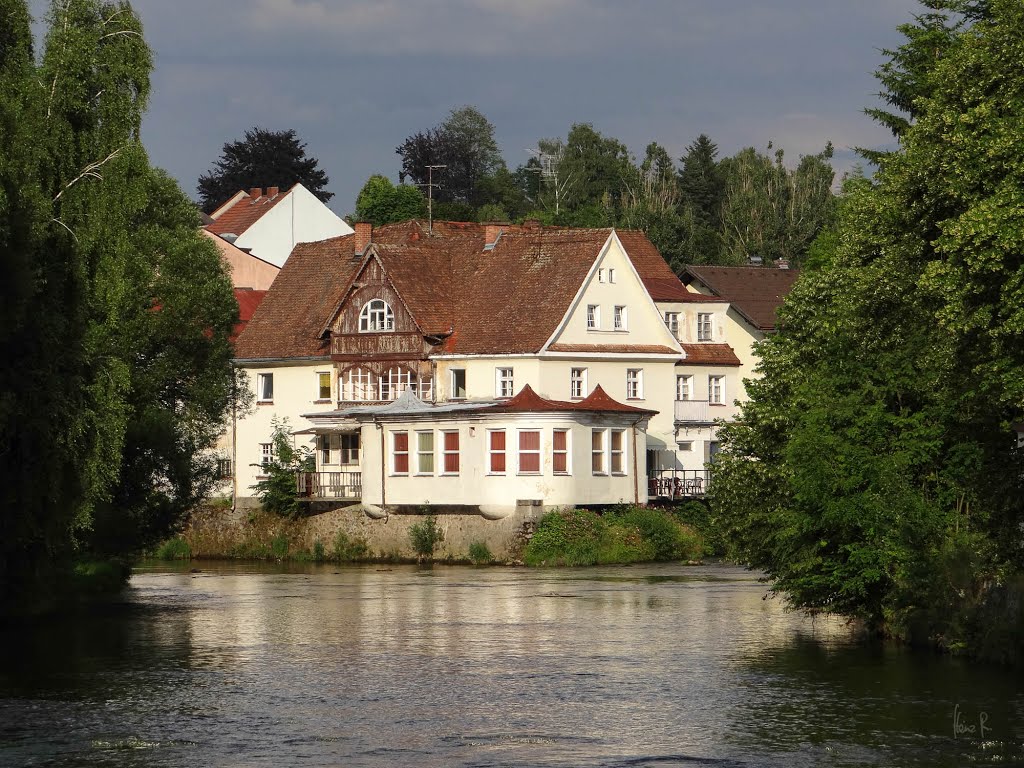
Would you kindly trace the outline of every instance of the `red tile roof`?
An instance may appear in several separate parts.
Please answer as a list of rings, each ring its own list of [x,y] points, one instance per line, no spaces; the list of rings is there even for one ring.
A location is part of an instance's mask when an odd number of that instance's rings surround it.
[[[239,321],[235,326],[230,339],[233,343],[241,333],[245,328],[263,299],[267,295],[267,290],[261,290],[243,289],[235,288],[234,294],[239,307]]]
[[[423,222],[411,221],[375,228],[370,252],[377,255],[394,287],[425,334],[445,337],[442,351],[453,354],[538,353],[561,322],[612,230],[507,226],[494,247],[487,251],[483,224],[435,221],[431,235]],[[326,342],[318,338],[331,320],[363,259],[353,254],[353,235],[297,245],[236,347],[239,358],[286,358],[329,354]],[[633,261],[642,280],[667,280],[672,271],[641,233],[617,232]],[[673,353],[668,347],[637,347],[625,351]],[[679,292],[688,295],[677,279]]]
[[[485,413],[502,412],[592,412],[605,412],[634,413],[640,415],[656,415],[657,411],[635,407],[613,400],[598,384],[588,397],[580,401],[561,401],[548,399],[540,396],[527,384],[513,397],[508,400],[480,410]]]
[[[687,266],[681,276],[687,285],[698,279],[716,295],[727,301],[753,326],[764,331],[773,331],[776,325],[776,312],[799,276],[799,270],[762,267]]]
[[[216,218],[204,227],[209,232],[219,235],[230,234],[241,235],[251,226],[286,196],[289,192],[280,192],[271,198],[264,193],[255,199],[247,192],[232,205],[224,210],[215,211]]]
[[[719,344],[701,343],[691,344],[683,343],[682,346],[686,357],[676,365],[703,365],[740,366],[741,362],[729,344]]]
[[[628,230],[617,231],[617,234],[649,293],[654,301],[673,301],[684,300],[689,293],[675,273],[643,232]]]

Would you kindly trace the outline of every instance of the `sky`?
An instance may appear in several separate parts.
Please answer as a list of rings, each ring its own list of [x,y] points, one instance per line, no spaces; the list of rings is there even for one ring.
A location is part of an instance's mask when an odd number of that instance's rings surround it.
[[[142,135],[152,163],[166,169],[194,199],[197,178],[218,160],[224,143],[240,139],[253,125],[272,130],[293,128],[330,178],[331,208],[341,215],[353,212],[357,193],[371,173],[383,173],[396,182],[401,160],[394,150],[410,134],[436,126],[454,109],[471,104],[489,118],[509,168],[524,163],[540,138],[565,137],[572,123],[589,122],[602,134],[619,139],[641,157],[648,142],[658,141],[677,159],[700,133],[708,134],[725,157],[747,146],[784,148],[788,165],[832,142],[839,175],[858,161],[853,147],[892,147],[891,135],[864,115],[863,108],[877,104],[878,86],[871,74],[885,59],[880,49],[900,44],[897,28],[921,8],[915,0],[363,0],[133,0],[155,58],[150,104]],[[35,17],[41,20],[49,3],[30,0]]]

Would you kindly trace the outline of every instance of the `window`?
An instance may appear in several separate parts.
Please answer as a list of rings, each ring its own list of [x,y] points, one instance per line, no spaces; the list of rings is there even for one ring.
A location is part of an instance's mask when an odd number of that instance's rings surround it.
[[[692,383],[693,375],[678,375],[676,378],[676,400],[681,401],[686,401],[692,399],[693,390]]]
[[[260,443],[260,454],[261,458],[260,463],[260,467],[262,471],[267,472],[271,463],[273,462],[273,443]]]
[[[698,341],[711,341],[713,337],[712,330],[712,314],[708,313],[697,313],[697,337]]]
[[[257,398],[258,402],[272,402],[274,394],[273,379],[273,373],[260,373],[257,377]]]
[[[339,399],[350,401],[371,401],[376,400],[376,393],[375,378],[368,369],[360,367],[348,369],[344,374],[343,380],[339,385]]]
[[[457,475],[459,472],[459,431],[444,431],[442,434],[442,441],[443,458],[442,473],[446,475]]]
[[[599,475],[607,474],[606,465],[605,439],[606,431],[602,429],[594,429],[592,432],[592,474]]]
[[[320,455],[320,461],[321,465],[330,465],[332,456],[331,450],[332,436],[328,435],[317,435],[318,448]]]
[[[627,329],[627,309],[625,306],[617,305],[614,308],[614,313],[613,324],[614,330],[623,331]]]
[[[434,474],[434,435],[433,431],[418,431],[416,434],[416,460],[417,474]]]
[[[488,430],[488,452],[489,456],[488,465],[488,470],[490,474],[504,474],[506,470],[506,436],[504,430]]]
[[[572,399],[581,399],[585,397],[587,393],[587,368],[572,368],[570,380],[570,395]]]
[[[606,283],[606,270],[603,268],[598,268],[598,283]]]
[[[608,283],[616,283],[615,274],[616,270],[613,268],[608,268]]]
[[[226,459],[222,458],[217,460],[217,474],[220,479],[229,479],[233,476],[232,469],[232,463],[231,459]]]
[[[357,433],[343,434],[340,437],[340,464],[345,465],[358,464],[360,459],[360,435]]]
[[[496,396],[502,398],[509,398],[513,396],[514,392],[513,368],[496,368]]]
[[[568,442],[569,430],[565,429],[554,429],[552,435],[552,469],[554,474],[560,474],[565,475],[569,474],[568,451]]]
[[[709,402],[712,404],[725,405],[725,376],[709,376]]]
[[[405,390],[413,388],[415,392],[413,376],[410,370],[396,366],[389,369],[380,379],[380,399],[385,401],[397,399]]]
[[[392,432],[392,474],[401,475],[409,474],[409,436],[407,432]]]
[[[626,434],[625,430],[611,430],[610,435],[610,449],[611,469],[612,474],[621,475],[626,474],[626,453],[625,455]]]
[[[518,473],[523,474],[540,474],[540,432],[536,430],[520,430],[518,434]]]
[[[466,388],[466,371],[463,369],[451,369],[451,399],[464,399],[467,397]]]
[[[643,399],[643,369],[627,369],[626,374],[626,393],[627,399]]]
[[[677,443],[677,447],[680,452],[693,452],[693,441],[681,441]]]
[[[600,309],[599,305],[587,305],[587,330],[596,330],[600,328]]]
[[[316,374],[317,378],[317,399],[322,401],[331,399],[331,395],[332,385],[330,372],[319,372]]]
[[[664,318],[665,324],[674,337],[678,338],[679,322],[679,312],[664,312]]]
[[[359,332],[377,332],[394,330],[394,313],[388,304],[380,299],[374,299],[367,303],[362,309],[359,316]]]

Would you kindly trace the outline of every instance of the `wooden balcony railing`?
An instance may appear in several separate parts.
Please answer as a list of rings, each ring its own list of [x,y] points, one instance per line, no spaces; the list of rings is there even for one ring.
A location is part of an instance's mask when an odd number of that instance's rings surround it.
[[[674,404],[674,413],[676,422],[702,423],[708,424],[714,421],[711,412],[709,401],[705,400],[676,400]]]
[[[298,472],[296,478],[296,487],[298,496],[306,498],[348,499],[358,501],[361,497],[361,472],[344,471],[332,472]]]

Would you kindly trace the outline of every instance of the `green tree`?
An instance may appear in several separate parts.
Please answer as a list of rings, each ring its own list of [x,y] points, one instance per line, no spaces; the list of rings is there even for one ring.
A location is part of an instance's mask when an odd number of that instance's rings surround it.
[[[284,191],[299,183],[325,203],[335,195],[325,190],[330,178],[319,167],[318,159],[306,156],[306,144],[299,139],[294,129],[275,131],[255,127],[245,132],[243,140],[224,143],[221,156],[207,173],[200,176],[197,185],[202,210],[209,214],[239,191],[259,187],[277,186]]]
[[[356,199],[356,220],[369,222],[376,226],[423,217],[426,212],[426,202],[420,190],[413,186],[403,184],[396,186],[386,177],[377,173],[370,177],[364,185]]]
[[[315,470],[315,457],[307,447],[294,445],[287,418],[279,421],[275,418],[272,423],[271,443],[273,447],[272,460],[259,466],[264,476],[252,487],[265,510],[280,515],[294,517],[302,510],[297,490],[297,475],[301,472],[311,472]]]
[[[685,154],[681,157],[678,181],[682,204],[691,210],[695,219],[707,227],[716,228],[720,220],[722,203],[725,195],[725,182],[717,160],[718,147],[706,134],[700,134],[695,141],[688,146]]]
[[[0,53],[0,251],[11,279],[4,281],[0,346],[11,364],[0,370],[0,540],[0,603],[28,602],[54,583],[73,557],[89,554],[128,554],[143,541],[175,524],[193,496],[186,492],[201,486],[201,459],[193,452],[223,414],[230,385],[228,336],[238,312],[216,251],[199,239],[197,213],[172,183],[151,169],[138,137],[148,91],[151,57],[129,4],[79,0],[52,4],[44,52],[36,64],[24,1],[2,0],[0,14],[4,20]],[[148,502],[162,497],[167,505],[157,511]],[[102,538],[117,529],[119,544]],[[147,471],[152,482],[147,487],[137,479]]]
[[[1024,8],[1015,0],[991,0],[984,17],[962,27],[932,75],[932,93],[915,101],[916,117],[902,136],[901,149],[885,161],[873,185],[859,182],[843,201],[833,255],[802,277],[781,312],[782,332],[760,345],[762,379],[750,383],[741,423],[724,429],[726,449],[716,466],[710,493],[742,558],[766,571],[795,606],[860,617],[912,639],[928,638],[949,648],[1019,659],[1019,642],[993,645],[993,638],[1010,638],[1024,623],[1024,613],[992,608],[1014,604],[1012,592],[1024,569],[1024,456],[1014,446],[1010,425],[1024,419],[1024,270],[1024,160],[1019,151],[1024,113],[1024,78],[1018,65],[1024,52]]]

